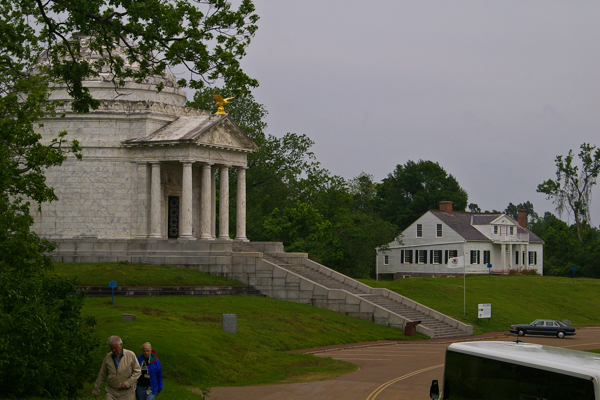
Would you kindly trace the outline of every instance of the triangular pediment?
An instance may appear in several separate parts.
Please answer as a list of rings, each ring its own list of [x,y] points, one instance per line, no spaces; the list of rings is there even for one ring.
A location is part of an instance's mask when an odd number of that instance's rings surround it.
[[[226,148],[243,149],[247,151],[256,151],[257,147],[251,139],[230,119],[224,119],[219,123],[215,124],[194,137],[195,143],[220,148]]]
[[[125,141],[123,145],[132,146],[180,145],[195,145],[211,147],[236,151],[251,152],[258,150],[256,145],[237,125],[229,116],[204,115],[202,116],[184,116],[180,117],[145,137]]]
[[[495,225],[512,226],[516,226],[517,222],[511,217],[505,214],[503,214],[491,222],[490,225]]]

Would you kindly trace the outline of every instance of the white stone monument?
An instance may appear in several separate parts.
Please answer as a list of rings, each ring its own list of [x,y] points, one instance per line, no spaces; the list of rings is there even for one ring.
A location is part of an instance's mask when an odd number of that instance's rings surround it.
[[[46,175],[48,185],[54,188],[59,200],[42,205],[41,213],[36,211],[34,229],[39,235],[52,239],[79,238],[117,239],[139,239],[143,238],[200,240],[229,239],[229,202],[236,201],[237,225],[235,239],[246,241],[245,178],[248,154],[257,150],[257,146],[228,115],[212,115],[208,112],[185,107],[186,97],[171,73],[150,77],[140,84],[129,80],[124,87],[116,89],[107,72],[85,82],[94,98],[101,100],[100,107],[86,115],[71,112],[69,96],[64,88],[58,87],[52,95],[52,99],[64,101],[64,108],[54,117],[44,119],[40,132],[47,141],[62,131],[68,131],[67,139],[80,141],[83,157],[80,161],[71,156],[62,166],[50,169]],[[237,199],[229,198],[229,170],[237,169]],[[216,210],[216,172],[219,176],[220,210]],[[86,56],[93,58],[99,56],[87,50]],[[162,91],[158,92],[155,86],[164,83]],[[218,212],[218,233],[216,222]]]

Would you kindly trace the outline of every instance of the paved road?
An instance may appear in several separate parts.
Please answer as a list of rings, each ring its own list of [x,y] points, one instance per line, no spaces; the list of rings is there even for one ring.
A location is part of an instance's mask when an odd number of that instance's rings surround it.
[[[412,400],[429,399],[429,387],[433,379],[442,380],[444,357],[445,350],[451,342],[429,341],[408,343],[404,342],[382,346],[374,346],[354,348],[345,348],[314,354],[320,357],[330,357],[351,362],[359,366],[360,370],[323,382],[318,382],[262,386],[212,388],[211,397],[221,400],[314,400],[324,399],[331,400],[394,400],[403,399]],[[580,350],[595,349],[600,348],[600,327],[580,328],[576,336],[563,338],[527,336],[522,340],[528,342]],[[515,341],[517,336],[511,334],[493,339],[483,338],[487,340]]]

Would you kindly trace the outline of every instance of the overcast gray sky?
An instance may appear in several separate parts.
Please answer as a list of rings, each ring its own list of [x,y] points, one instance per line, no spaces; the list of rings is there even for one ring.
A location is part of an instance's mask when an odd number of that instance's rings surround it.
[[[577,150],[583,141],[599,145],[600,107],[600,1],[532,1],[514,0],[492,1],[392,1],[310,0],[296,1],[254,0],[260,18],[259,29],[242,64],[246,72],[261,83],[254,96],[269,110],[267,133],[280,136],[288,132],[306,134],[316,143],[313,149],[319,161],[332,173],[350,179],[365,171],[379,181],[393,171],[396,165],[421,159],[435,161],[456,178],[469,195],[469,202],[477,203],[482,209],[503,209],[510,203],[532,201],[539,214],[555,208],[535,187],[544,180],[555,177],[555,156]],[[596,196],[592,214],[594,225],[600,223],[600,197]]]

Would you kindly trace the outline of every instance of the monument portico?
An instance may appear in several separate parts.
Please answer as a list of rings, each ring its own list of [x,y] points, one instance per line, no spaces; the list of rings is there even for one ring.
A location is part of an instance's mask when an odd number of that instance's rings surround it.
[[[229,223],[230,203],[229,172],[231,168],[236,169],[238,186],[237,195],[235,239],[246,240],[245,231],[245,174],[247,154],[257,149],[253,142],[242,132],[228,116],[212,116],[182,117],[148,136],[124,141],[123,145],[131,156],[146,167],[137,169],[143,173],[138,174],[138,204],[143,205],[149,198],[148,213],[139,213],[138,231],[136,237],[196,239],[204,240],[229,239]],[[219,208],[217,211],[217,193],[219,197]],[[219,187],[217,192],[217,174]],[[217,218],[219,222],[217,232]]]

